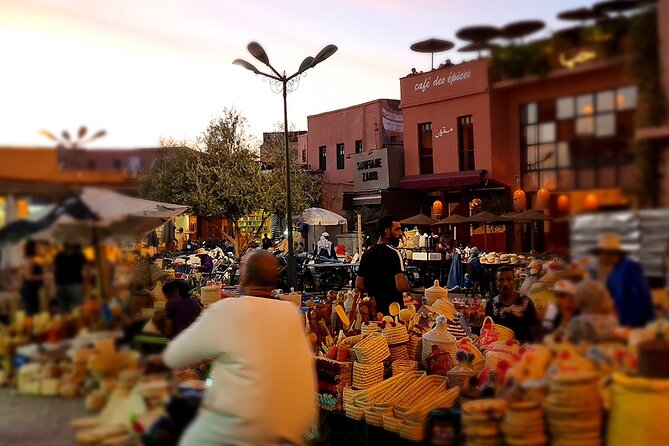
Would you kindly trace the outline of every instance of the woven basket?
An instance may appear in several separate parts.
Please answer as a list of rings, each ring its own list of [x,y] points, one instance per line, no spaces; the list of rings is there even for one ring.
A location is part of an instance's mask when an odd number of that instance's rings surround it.
[[[395,404],[409,388],[419,381],[427,378],[426,373],[421,371],[413,371],[400,374],[396,382],[381,395],[375,399],[372,409],[379,413],[391,413]]]
[[[383,428],[388,431],[396,433],[399,433],[399,431],[402,420],[398,418],[395,418],[392,414],[388,414],[383,416]]]
[[[384,365],[381,361],[380,363],[368,364],[353,362],[353,387],[357,389],[366,389],[382,381],[383,381],[384,369]]]
[[[378,323],[374,322],[371,322],[367,323],[363,323],[361,327],[361,333],[363,336],[368,334],[380,332],[382,330]]]
[[[367,389],[361,390],[356,390],[349,387],[344,389],[343,398],[345,404],[353,404],[359,407],[366,407],[371,406],[376,399],[377,399],[393,386],[398,384],[402,380],[402,375],[396,375]]]
[[[407,347],[407,351],[409,359],[418,361],[422,361],[422,338],[419,336],[411,335],[406,345]]]
[[[447,385],[446,378],[438,375],[431,375],[422,380],[420,380],[404,392],[396,402],[394,410],[396,417],[401,418],[412,409],[415,403],[423,398],[428,397],[433,393],[440,389],[445,390]]]
[[[408,360],[409,358],[408,351],[405,343],[399,345],[389,346],[390,355],[389,358],[391,362],[399,360]]]
[[[352,349],[355,353],[358,363],[369,364],[378,363],[388,358],[390,354],[387,341],[383,335],[379,333],[372,333],[364,338],[353,347]]]
[[[399,434],[401,438],[414,442],[422,442],[425,438],[425,434],[424,427],[422,423],[416,423],[404,421],[399,425]]]
[[[450,321],[455,320],[456,309],[452,302],[446,299],[440,298],[435,301],[432,305],[432,309],[437,313],[446,317]]]
[[[418,362],[413,360],[394,360],[391,366],[393,375],[397,375],[397,374],[405,372],[409,372],[418,370]]]
[[[476,375],[475,371],[471,368],[460,364],[451,369],[447,374],[448,380],[450,387],[458,387],[462,390],[466,390],[470,388],[470,384],[471,378],[475,377]]]
[[[495,323],[491,316],[486,316],[483,321],[483,325],[481,329],[480,344],[483,349],[496,342],[509,340],[510,339],[515,339],[514,333],[511,329]]]
[[[347,418],[350,418],[356,420],[364,420],[365,408],[361,408],[353,405],[345,404],[344,407],[345,413]]]
[[[408,342],[409,336],[404,325],[400,324],[396,324],[388,323],[382,332],[387,341],[388,345],[393,345],[402,344]]]
[[[460,392],[459,388],[455,387],[435,396],[433,399],[422,399],[410,412],[406,413],[405,420],[420,423],[424,423],[429,413],[436,409],[449,408],[453,406],[458,399]]]

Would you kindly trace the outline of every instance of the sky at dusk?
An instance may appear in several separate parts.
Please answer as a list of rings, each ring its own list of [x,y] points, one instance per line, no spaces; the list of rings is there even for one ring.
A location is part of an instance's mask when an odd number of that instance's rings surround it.
[[[410,52],[409,44],[432,36],[456,41],[456,48],[465,45],[454,37],[460,27],[477,24],[502,25],[519,19],[543,19],[548,27],[534,38],[570,25],[554,18],[559,11],[592,4],[573,0],[419,0],[411,1],[383,0],[288,0],[280,1],[261,0],[0,0],[0,145],[53,145],[38,134],[39,129],[75,131],[80,125],[107,130],[107,135],[89,147],[148,147],[157,145],[160,137],[194,139],[224,107],[236,107],[248,119],[250,132],[257,136],[272,129],[283,118],[282,100],[261,77],[230,63],[240,57],[259,65],[245,49],[249,41],[256,40],[264,46],[275,68],[293,73],[304,58],[332,42],[340,51],[308,73],[288,99],[289,120],[299,129],[306,129],[307,116],[380,98],[399,98],[399,78],[408,74],[413,66],[422,71],[430,69],[430,55]],[[476,57],[476,53],[458,53],[455,49],[435,56],[435,66],[448,58],[455,62]]]

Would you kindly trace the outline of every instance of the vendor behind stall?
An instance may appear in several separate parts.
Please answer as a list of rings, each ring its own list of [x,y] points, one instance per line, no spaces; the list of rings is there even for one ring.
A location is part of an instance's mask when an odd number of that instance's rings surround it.
[[[492,317],[493,321],[510,329],[514,332],[516,339],[522,342],[532,342],[536,337],[539,328],[536,310],[532,301],[529,297],[521,295],[514,290],[515,275],[511,267],[505,266],[499,268],[496,273],[496,283],[499,295],[487,302],[485,314]]]

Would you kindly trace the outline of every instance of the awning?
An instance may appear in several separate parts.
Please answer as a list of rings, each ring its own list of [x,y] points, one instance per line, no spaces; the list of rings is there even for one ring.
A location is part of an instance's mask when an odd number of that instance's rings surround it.
[[[435,174],[420,175],[414,176],[408,176],[400,181],[400,187],[404,189],[432,189],[455,188],[461,188],[481,184],[483,170],[471,170],[473,171],[454,172]],[[491,180],[487,180],[496,184],[500,184]]]
[[[380,205],[382,202],[382,198],[381,193],[372,194],[352,196],[353,205]]]

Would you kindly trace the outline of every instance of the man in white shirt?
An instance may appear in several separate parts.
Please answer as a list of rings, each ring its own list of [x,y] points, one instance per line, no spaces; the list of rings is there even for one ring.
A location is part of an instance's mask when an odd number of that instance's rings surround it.
[[[170,367],[181,367],[210,357],[213,367],[203,401],[203,408],[181,438],[180,446],[234,445],[239,446],[272,446],[301,444],[303,436],[317,417],[316,398],[316,378],[311,350],[304,332],[304,323],[299,311],[292,302],[271,299],[270,291],[277,286],[278,266],[275,256],[265,251],[253,251],[243,259],[240,284],[243,297],[224,299],[206,309],[199,318],[168,345],[163,355],[164,363]]]

